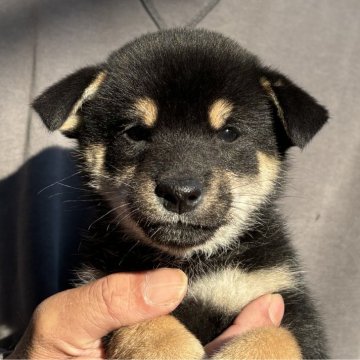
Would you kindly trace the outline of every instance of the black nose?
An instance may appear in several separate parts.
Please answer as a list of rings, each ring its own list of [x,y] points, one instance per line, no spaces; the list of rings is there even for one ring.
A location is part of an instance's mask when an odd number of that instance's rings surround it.
[[[200,201],[202,193],[202,188],[200,183],[196,180],[192,179],[182,180],[169,179],[159,182],[155,189],[155,193],[159,198],[164,206],[168,211],[175,212],[180,214],[191,211],[197,206]]]

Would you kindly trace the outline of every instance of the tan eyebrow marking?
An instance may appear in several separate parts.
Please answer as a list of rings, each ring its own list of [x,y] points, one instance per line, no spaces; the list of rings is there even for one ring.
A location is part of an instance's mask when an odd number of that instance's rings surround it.
[[[146,126],[152,127],[155,123],[157,119],[158,112],[158,108],[155,102],[150,98],[146,97],[138,99],[135,103],[134,107],[136,114],[141,117],[141,118]]]
[[[218,99],[210,106],[209,113],[209,120],[211,127],[215,129],[216,130],[220,129],[225,123],[227,119],[231,113],[233,109],[233,106],[228,100],[224,99]]]

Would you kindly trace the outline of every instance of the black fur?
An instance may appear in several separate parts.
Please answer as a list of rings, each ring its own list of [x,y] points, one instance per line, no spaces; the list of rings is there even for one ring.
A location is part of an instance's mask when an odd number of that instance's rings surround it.
[[[327,109],[317,103],[315,99],[290,81],[289,79],[277,72],[269,70],[266,74],[267,78],[274,84],[273,89],[281,105],[285,118],[287,126],[288,134],[293,144],[302,148],[306,145],[325,123],[328,117]],[[276,85],[280,83],[282,85]]]
[[[297,287],[283,291],[286,307],[284,323],[297,337],[305,358],[326,358],[325,341],[320,321],[302,278],[297,257],[289,242],[283,222],[276,209],[274,202],[281,192],[283,176],[278,177],[272,191],[264,195],[264,199],[247,210],[250,214],[236,237],[227,246],[210,254],[202,253],[201,249],[219,228],[234,220],[229,219],[229,211],[234,205],[234,190],[224,177],[216,178],[216,170],[250,180],[259,174],[258,152],[277,158],[282,162],[280,173],[285,173],[286,148],[293,145],[304,147],[327,120],[327,111],[309,95],[281,74],[261,65],[258,59],[232,41],[218,34],[202,30],[176,29],[145,35],[112,54],[104,65],[81,70],[50,88],[33,103],[49,130],[59,129],[86,86],[103,70],[107,76],[95,96],[84,103],[79,111],[81,120],[75,133],[67,134],[78,138],[80,152],[86,152],[91,144],[102,144],[106,150],[103,177],[97,178],[90,170],[85,155],[81,161],[87,179],[104,198],[99,214],[99,218],[112,208],[114,216],[103,217],[92,226],[91,234],[82,249],[85,264],[103,275],[120,271],[138,271],[166,266],[183,269],[193,281],[212,271],[226,267],[239,267],[247,272],[287,264],[297,275]],[[147,200],[145,189],[145,178],[156,184],[165,179],[194,179],[202,184],[205,199],[215,180],[219,182],[213,205],[202,211],[193,211],[182,214],[174,221],[174,214],[157,213],[159,205]],[[186,299],[173,313],[205,344],[224,330],[237,314],[225,314],[210,305],[194,299]],[[225,99],[234,106],[226,126],[235,128],[238,138],[232,142],[223,141],[222,129],[215,131],[209,126],[209,108],[217,99]],[[158,109],[156,124],[151,128],[146,130],[133,110],[134,102],[141,98],[151,98]],[[127,203],[127,214],[150,242],[143,242],[139,236],[131,231],[115,208],[121,202]],[[115,176],[123,173],[134,164],[136,170],[129,183],[116,183]],[[276,104],[261,83],[261,79],[268,81],[279,104]],[[180,252],[198,245],[199,251],[185,256]],[[254,198],[261,195],[243,193]],[[279,116],[279,105],[284,117]]]
[[[48,129],[52,131],[57,130],[64,122],[70,113],[77,100],[80,98],[85,88],[92,82],[100,69],[97,67],[86,67],[66,77],[62,80],[49,88],[33,102],[33,108],[36,110],[43,120]]]

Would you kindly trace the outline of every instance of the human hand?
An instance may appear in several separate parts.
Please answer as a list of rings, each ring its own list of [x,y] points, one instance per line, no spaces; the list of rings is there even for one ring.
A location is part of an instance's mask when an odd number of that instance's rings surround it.
[[[83,286],[58,293],[43,301],[35,310],[29,326],[13,353],[7,358],[14,359],[63,359],[67,358],[90,359],[104,359],[105,355],[101,339],[113,330],[164,315],[174,310],[181,301],[186,292],[187,284],[186,275],[181,271],[174,269],[160,269],[141,273],[119,273],[110,275]]]
[[[234,338],[252,330],[262,327],[276,326],[275,327],[280,326],[284,313],[284,302],[282,296],[278,294],[266,294],[254,300],[246,306],[236,318],[232,325],[221,334],[221,335],[205,346],[205,350],[208,356],[209,356],[215,352],[226,343]]]
[[[143,273],[129,273],[113,274],[81,287],[64,291],[54,295],[41,303],[34,312],[30,325],[14,351],[8,358],[13,359],[63,359],[67,358],[90,359],[105,359],[105,354],[101,340],[103,336],[116,329],[167,314],[178,306],[186,292],[187,282],[186,276],[181,271],[173,269],[159,269]],[[272,324],[279,325],[283,314],[283,305],[282,298],[277,295],[265,295],[251,303],[245,308],[232,325],[219,337],[204,348],[209,354],[233,337],[251,329]],[[270,302],[272,298],[270,308],[275,308],[270,317],[268,310]]]

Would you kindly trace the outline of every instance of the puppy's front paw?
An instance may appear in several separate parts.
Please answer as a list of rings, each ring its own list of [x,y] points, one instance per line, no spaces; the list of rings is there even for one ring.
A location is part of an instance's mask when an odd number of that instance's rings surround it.
[[[215,354],[212,358],[213,360],[256,359],[302,359],[301,351],[297,342],[291,333],[287,330],[283,328],[269,327],[252,330],[239,337],[234,339],[228,343]]]
[[[190,359],[197,360],[202,359],[205,353],[203,347],[197,338],[193,335],[176,319],[173,316],[167,315],[155,319],[131,326],[122,328],[114,332],[112,337],[109,342],[107,349],[107,357],[113,359],[155,359],[159,360],[182,359]]]

